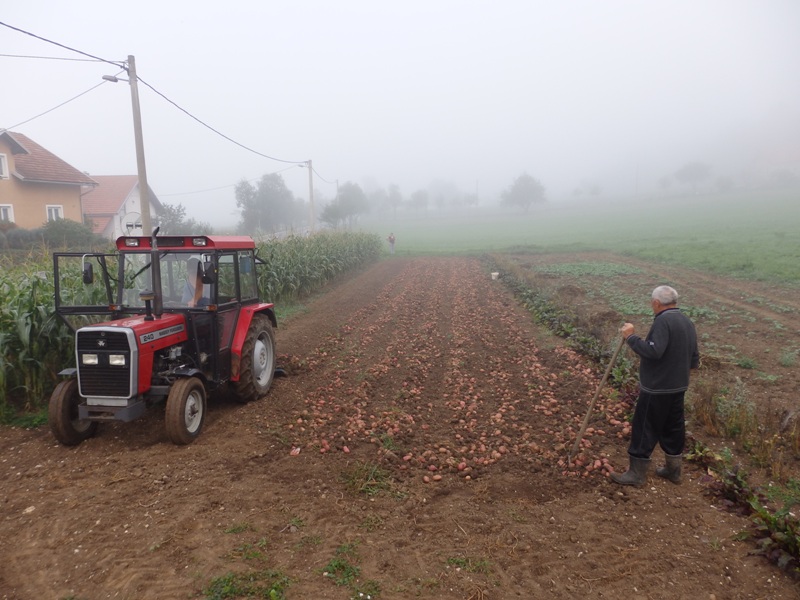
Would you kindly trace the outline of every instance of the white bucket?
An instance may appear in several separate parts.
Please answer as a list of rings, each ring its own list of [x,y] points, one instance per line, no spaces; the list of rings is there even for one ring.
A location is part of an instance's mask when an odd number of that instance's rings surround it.
[[[492,272],[491,275],[491,279],[493,280],[497,280],[499,277],[499,272]]]

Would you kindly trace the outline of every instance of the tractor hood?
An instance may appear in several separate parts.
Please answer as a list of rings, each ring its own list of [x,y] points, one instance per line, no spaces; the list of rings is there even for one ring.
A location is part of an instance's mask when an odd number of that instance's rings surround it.
[[[132,330],[140,350],[154,351],[186,341],[188,337],[185,315],[177,313],[165,313],[159,318],[149,320],[143,315],[139,315],[86,326],[85,330],[100,327],[108,331],[112,328],[122,328]]]

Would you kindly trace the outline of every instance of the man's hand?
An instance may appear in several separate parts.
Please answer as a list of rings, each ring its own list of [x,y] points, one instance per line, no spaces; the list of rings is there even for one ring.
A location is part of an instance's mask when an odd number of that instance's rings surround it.
[[[634,333],[634,325],[630,323],[625,323],[619,330],[623,338],[626,339]]]

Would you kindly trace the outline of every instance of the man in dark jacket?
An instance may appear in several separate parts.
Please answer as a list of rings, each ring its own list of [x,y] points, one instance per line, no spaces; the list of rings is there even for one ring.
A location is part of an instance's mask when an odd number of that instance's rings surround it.
[[[650,330],[644,340],[635,334],[632,323],[625,323],[619,331],[627,344],[640,358],[640,391],[633,418],[631,442],[628,449],[630,464],[628,471],[622,474],[613,473],[611,477],[617,484],[642,486],[646,483],[650,457],[656,445],[660,445],[666,456],[666,466],[658,469],[656,473],[674,483],[680,483],[682,454],[685,442],[684,396],[689,384],[690,370],[698,367],[699,361],[696,332],[693,323],[677,307],[678,294],[671,286],[659,286],[652,293],[651,304],[655,317]]]

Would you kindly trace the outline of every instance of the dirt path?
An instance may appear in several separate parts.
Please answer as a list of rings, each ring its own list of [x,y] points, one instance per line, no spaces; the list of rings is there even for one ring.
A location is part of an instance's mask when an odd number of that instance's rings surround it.
[[[539,330],[503,286],[491,280],[476,260],[462,258],[386,260],[328,290],[278,329],[279,352],[290,376],[278,379],[268,397],[243,407],[221,400],[213,403],[202,437],[187,448],[168,443],[158,410],[131,424],[103,426],[98,436],[71,450],[55,444],[48,430],[0,429],[0,599],[207,598],[210,582],[231,572],[258,577],[277,571],[290,577],[285,598],[357,599],[359,590],[381,598],[557,598],[714,599],[798,598],[798,586],[733,538],[747,522],[712,507],[699,472],[690,468],[683,486],[655,480],[642,489],[622,489],[608,482],[606,473],[625,461],[624,427],[612,423],[620,410],[609,397],[601,399],[582,457],[590,469],[565,473],[559,463],[597,385],[597,372]],[[342,562],[361,569],[345,586],[334,583]],[[352,489],[364,482],[388,487],[371,496]]]

